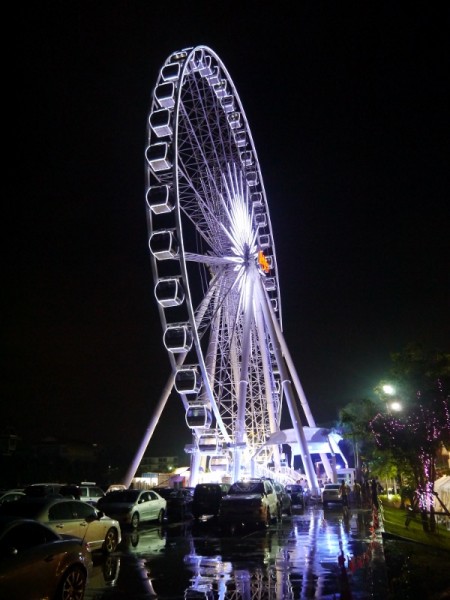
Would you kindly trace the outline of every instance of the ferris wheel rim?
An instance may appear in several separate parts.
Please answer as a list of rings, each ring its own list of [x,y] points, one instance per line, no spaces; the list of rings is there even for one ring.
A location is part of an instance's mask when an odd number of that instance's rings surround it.
[[[268,243],[272,251],[271,273],[275,281],[275,289],[274,300],[277,305],[278,319],[281,326],[281,305],[275,247],[266,194],[261,170],[249,124],[236,88],[225,66],[217,54],[210,47],[202,45],[170,54],[163,68],[178,64],[181,65],[176,78],[177,87],[173,110],[174,115],[172,180],[175,193],[175,228],[179,245],[179,256],[181,276],[189,319],[194,334],[194,342],[198,349],[201,347],[198,328],[195,317],[196,313],[191,287],[192,283],[187,262],[194,261],[195,252],[189,252],[185,238],[185,227],[183,213],[183,196],[181,188],[185,183],[186,176],[181,177],[180,162],[180,121],[183,108],[183,91],[193,73],[197,57],[209,57],[220,72],[220,79],[225,81],[231,92],[234,102],[243,124],[239,131],[244,132],[247,140],[245,148],[249,150],[254,161],[253,171],[244,171],[248,173],[256,173],[263,211],[267,222],[266,227]],[[155,133],[151,128],[152,115],[161,109],[160,103],[156,102],[155,95],[158,86],[167,84],[161,71],[154,92],[152,108],[149,118],[149,148]],[[208,258],[197,253],[198,261],[213,266],[215,261],[225,267],[226,261],[223,256],[215,256],[211,254]],[[157,259],[152,255],[152,268],[155,281],[162,280]],[[177,359],[169,352],[169,356],[173,371],[178,368],[184,357]],[[158,306],[162,325],[167,331],[168,323],[164,308]],[[205,358],[201,349],[199,358],[202,372],[206,373]],[[151,189],[151,169],[148,169],[148,188]],[[151,211],[150,209],[149,230],[153,229]],[[220,118],[227,118],[224,110]],[[216,85],[207,80],[209,87]],[[215,111],[220,103],[215,103]],[[217,160],[218,165],[222,161]]]

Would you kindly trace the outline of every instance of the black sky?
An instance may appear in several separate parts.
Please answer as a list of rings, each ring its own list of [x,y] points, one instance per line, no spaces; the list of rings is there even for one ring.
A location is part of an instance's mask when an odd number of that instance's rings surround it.
[[[122,2],[42,2],[13,9],[4,86],[5,176],[8,183],[4,192],[4,367],[1,428],[12,427],[25,439],[51,435],[108,444],[119,442],[132,454],[140,441],[170,370],[153,293],[145,214],[145,170],[146,124],[152,90],[160,67],[172,51],[200,44],[209,45],[223,60],[241,97],[258,153],[268,199],[277,252],[285,336],[317,423],[333,423],[340,405],[369,395],[390,366],[390,355],[412,341],[449,351],[449,105],[449,13],[445,8],[369,3],[273,3],[251,2]],[[172,396],[148,451],[153,455],[180,454],[190,439],[179,398]]]

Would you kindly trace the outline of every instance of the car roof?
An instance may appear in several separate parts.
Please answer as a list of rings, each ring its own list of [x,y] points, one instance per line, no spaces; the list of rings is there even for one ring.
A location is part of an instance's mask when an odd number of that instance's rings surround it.
[[[17,516],[18,516],[28,509],[32,509],[34,507],[36,511],[47,506],[49,507],[62,502],[75,502],[79,504],[86,504],[79,500],[65,497],[49,496],[40,496],[36,497],[30,496],[25,496],[14,502],[9,502],[3,505],[0,510],[4,514],[9,514],[16,511]]]
[[[131,498],[135,498],[141,493],[145,491],[149,491],[150,490],[132,489],[126,489],[124,490],[114,490],[109,492],[104,496],[102,498],[103,501],[108,501],[116,499],[119,501],[122,500],[127,501],[124,499]]]
[[[222,486],[225,484],[215,483],[198,483],[194,489],[222,489]]]
[[[264,484],[269,480],[254,479],[250,479],[252,480],[238,481],[233,483],[229,491],[230,494],[237,492],[241,492],[250,493],[254,492],[257,493],[265,487]]]

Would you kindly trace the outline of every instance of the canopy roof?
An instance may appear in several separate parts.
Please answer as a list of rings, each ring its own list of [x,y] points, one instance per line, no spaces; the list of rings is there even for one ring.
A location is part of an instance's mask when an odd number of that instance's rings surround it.
[[[338,444],[343,438],[337,433],[325,428],[311,427],[303,427],[304,432],[308,448],[310,454],[339,454],[343,458],[345,463],[347,462]],[[272,434],[266,443],[266,445],[290,444],[293,455],[301,455],[300,447],[297,441],[295,430],[291,429],[281,430]]]

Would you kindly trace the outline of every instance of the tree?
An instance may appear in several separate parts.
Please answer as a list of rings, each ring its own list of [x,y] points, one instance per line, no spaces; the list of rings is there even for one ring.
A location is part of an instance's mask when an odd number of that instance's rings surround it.
[[[400,393],[405,409],[397,415],[380,413],[371,421],[370,426],[379,448],[389,450],[397,457],[409,465],[414,478],[415,494],[421,515],[424,530],[435,530],[433,486],[436,475],[436,459],[442,444],[450,446],[450,419],[449,400],[450,354],[427,351],[416,345],[410,345],[403,352],[392,355],[393,365],[391,372],[392,381]]]
[[[361,459],[374,452],[374,441],[369,434],[370,432],[368,425],[376,413],[378,408],[370,398],[352,401],[339,411],[339,428],[342,434],[343,438],[349,440],[353,450],[354,460],[354,464],[356,471],[356,478],[360,480],[365,467]]]

